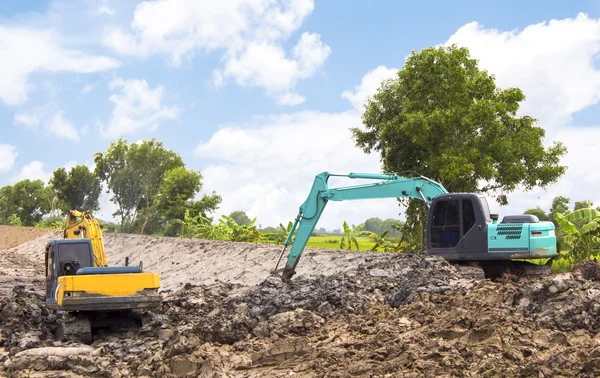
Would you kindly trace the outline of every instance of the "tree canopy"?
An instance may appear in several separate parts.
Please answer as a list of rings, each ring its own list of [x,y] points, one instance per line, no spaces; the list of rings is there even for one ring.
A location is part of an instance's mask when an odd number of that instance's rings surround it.
[[[60,209],[64,212],[74,209],[89,211],[95,211],[99,209],[99,199],[101,192],[101,185],[99,179],[84,165],[79,165],[74,167],[67,173],[66,169],[61,167],[54,171],[49,182],[54,191],[59,202]]]
[[[239,210],[231,213],[229,216],[231,218],[239,225],[246,225],[250,224],[251,220],[248,216],[244,211]]]
[[[452,46],[428,48],[412,54],[395,78],[384,81],[374,96],[370,98],[365,106],[362,120],[366,129],[352,128],[356,145],[368,153],[375,151],[380,152],[383,170],[387,172],[401,172],[412,171],[439,181],[450,191],[510,192],[521,186],[527,190],[536,186],[545,187],[553,183],[564,173],[566,168],[558,163],[567,149],[558,141],[548,148],[543,147],[544,129],[535,125],[536,120],[529,116],[517,116],[520,104],[526,97],[519,88],[500,89],[496,86],[494,77],[479,68],[477,60],[470,58],[468,48]],[[499,194],[497,198],[501,204],[507,204],[507,197]]]
[[[471,58],[468,48],[450,46],[429,48],[411,54],[402,69],[398,71],[396,77],[383,81],[377,91],[365,104],[362,116],[363,128],[351,128],[355,144],[366,153],[379,152],[383,171],[409,175],[416,173],[441,182],[449,192],[482,192],[496,198],[500,204],[508,204],[507,194],[520,186],[527,191],[536,186],[545,187],[555,182],[564,174],[566,167],[560,165],[560,158],[567,152],[562,143],[557,142],[546,148],[542,145],[546,130],[536,125],[536,120],[528,115],[518,116],[520,105],[526,98],[519,88],[500,89],[496,86],[494,77],[478,67],[478,61]],[[426,215],[420,200],[410,200],[406,216],[410,227],[415,230],[417,219],[423,224]]]
[[[165,148],[163,143],[154,139],[132,144],[121,138],[117,142],[112,142],[105,152],[95,154],[96,169],[95,174],[106,184],[109,191],[112,195],[111,200],[117,205],[118,209],[114,215],[120,217],[122,230],[126,222],[136,222],[136,227],[140,227],[140,232],[143,233],[150,220],[155,225],[162,225],[173,219],[183,219],[187,208],[194,213],[200,213],[205,214],[215,210],[222,199],[214,193],[210,196],[204,196],[201,201],[191,201],[202,186],[200,173],[195,171],[186,169],[182,159],[178,154]]]

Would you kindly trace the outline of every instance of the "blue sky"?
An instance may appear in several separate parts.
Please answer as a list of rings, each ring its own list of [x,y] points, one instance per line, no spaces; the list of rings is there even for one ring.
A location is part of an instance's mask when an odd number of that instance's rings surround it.
[[[591,142],[598,134],[597,122],[600,82],[596,57],[600,46],[600,2],[589,0],[565,2],[521,1],[495,1],[417,2],[383,1],[235,0],[224,2],[172,0],[146,1],[85,0],[80,2],[60,1],[4,2],[0,7],[0,45],[5,53],[0,74],[0,186],[22,178],[47,178],[54,168],[76,164],[93,165],[93,153],[103,150],[120,135],[133,142],[154,136],[182,155],[188,166],[201,170],[205,176],[204,191],[215,190],[225,197],[219,214],[242,208],[264,225],[290,221],[310,188],[313,175],[323,170],[379,172],[378,159],[353,147],[347,128],[360,125],[360,106],[382,78],[392,75],[412,50],[453,42],[469,47],[482,66],[497,76],[499,86],[516,85],[524,89],[528,99],[523,110],[537,117],[548,131],[548,140],[559,139],[573,146],[566,161],[571,167],[569,175],[548,190],[513,194],[510,207],[498,211],[515,212],[537,205],[547,208],[554,194],[563,193],[600,202],[600,196],[591,189],[600,178],[600,168],[586,163],[583,171],[578,163],[598,150]],[[342,218],[356,224],[371,216],[397,216],[399,210],[383,199],[328,208],[319,226],[337,228]],[[106,218],[114,209],[104,195],[101,215]]]

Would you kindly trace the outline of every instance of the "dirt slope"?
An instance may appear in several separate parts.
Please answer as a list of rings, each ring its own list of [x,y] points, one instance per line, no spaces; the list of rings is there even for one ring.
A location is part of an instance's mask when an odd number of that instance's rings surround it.
[[[62,231],[20,227],[0,226],[0,242],[5,246],[14,246],[11,248],[0,250],[0,296],[7,295],[15,285],[23,285],[41,292],[43,284],[44,268],[44,264],[43,249],[48,240],[52,238],[61,237]]]
[[[194,284],[213,284],[217,282],[225,282],[249,286],[253,286],[261,282],[269,276],[269,272],[275,267],[282,247],[247,243],[220,242],[198,239],[189,239],[128,234],[107,234],[103,238],[109,265],[124,265],[125,259],[129,255],[131,265],[137,265],[141,260],[144,265],[144,270],[159,273],[162,290],[171,290],[180,288],[187,283]],[[388,259],[389,255],[365,252],[349,252],[307,248],[303,253],[297,272],[297,276],[314,276],[322,274],[328,275],[354,268],[367,258]],[[62,237],[60,232],[45,235],[12,249],[15,253],[31,260],[38,260],[43,264],[42,252],[45,245],[50,238]],[[280,270],[285,262],[284,258],[279,266]]]
[[[29,227],[15,227],[3,225],[0,225],[0,251],[4,249],[8,249],[22,244],[26,242],[41,236],[47,235],[53,231],[51,230]]]

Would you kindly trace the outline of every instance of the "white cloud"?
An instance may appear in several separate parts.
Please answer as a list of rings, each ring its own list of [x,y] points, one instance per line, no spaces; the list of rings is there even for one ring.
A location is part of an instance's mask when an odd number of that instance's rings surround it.
[[[232,77],[238,85],[264,87],[268,95],[277,97],[280,104],[289,105],[299,104],[303,98],[293,93],[296,83],[315,74],[331,53],[331,49],[322,42],[318,34],[304,32],[288,57],[282,45],[301,25],[303,21],[314,9],[314,0],[236,0],[224,2],[217,2],[206,0],[163,0],[142,2],[136,7],[129,31],[114,28],[104,37],[104,43],[120,54],[147,57],[157,54],[167,54],[172,65],[179,66],[184,58],[190,59],[197,51],[212,52],[216,50],[223,51],[223,67],[216,69],[212,75],[217,86],[224,85],[226,77]]]
[[[27,179],[32,180],[41,180],[45,183],[47,183],[51,175],[51,172],[49,172],[44,169],[45,165],[42,161],[33,161],[23,166],[19,174],[13,177],[12,182],[16,182]]]
[[[296,105],[304,102],[304,97],[289,91],[296,86],[298,81],[312,76],[324,63],[330,54],[332,50],[321,42],[319,34],[303,33],[298,43],[293,49],[293,59],[287,58],[285,52],[280,46],[267,42],[250,42],[238,58],[234,57],[229,58],[222,70],[216,70],[215,84],[218,86],[222,85],[224,79],[230,76],[235,78],[237,84],[241,86],[260,86],[265,88],[268,95],[278,97],[278,103],[282,105]]]
[[[63,111],[50,105],[46,105],[33,108],[29,113],[17,113],[14,117],[14,124],[23,126],[35,130],[39,129],[41,123],[40,118],[45,120],[42,124],[43,129],[47,131],[51,136],[61,139],[77,142],[80,140],[80,135],[78,130],[64,115]]]
[[[380,66],[365,75],[358,86],[342,94],[352,105],[352,109],[342,113],[303,112],[270,117],[249,126],[223,128],[198,145],[195,156],[212,161],[203,170],[206,191],[215,190],[223,195],[224,201],[218,214],[227,214],[235,210],[244,210],[264,226],[292,220],[308,194],[315,174],[325,170],[338,173],[361,172],[380,172],[379,156],[365,154],[354,146],[349,127],[361,126],[360,112],[369,95],[374,93],[382,79],[393,76],[397,70]],[[600,198],[595,189],[600,183],[600,161],[593,159],[600,147],[600,128],[581,128],[568,125],[573,113],[596,103],[600,95],[599,72],[593,63],[594,56],[600,51],[600,34],[597,21],[581,15],[576,18],[529,26],[522,32],[501,33],[470,24],[461,29],[447,41],[468,46],[475,58],[481,59],[481,65],[497,77],[497,82],[501,87],[520,86],[528,98],[522,109],[540,120],[542,126],[552,131],[547,142],[562,140],[570,150],[562,163],[569,167],[568,173],[556,184],[545,191],[538,189],[528,192],[517,191],[509,195],[510,205],[502,209],[490,200],[491,209],[502,214],[519,213],[538,204],[547,211],[554,196],[565,195],[575,200],[590,199],[600,206]],[[339,228],[344,220],[357,224],[372,216],[398,218],[397,213],[401,211],[394,200],[383,199],[332,203],[328,204],[318,227]],[[330,186],[346,185],[349,180],[331,180]]]
[[[364,76],[360,84],[356,86],[353,91],[344,91],[341,96],[349,101],[357,111],[362,111],[362,106],[368,102],[368,97],[376,93],[383,80],[394,78],[399,69],[393,68],[388,68],[384,66],[379,66]]]
[[[112,8],[107,7],[109,6],[101,6],[98,8],[98,12],[101,14],[112,16],[115,14],[115,10]]]
[[[56,137],[64,139],[75,142],[78,142],[80,139],[78,131],[68,119],[64,118],[62,111],[56,111],[52,117],[46,125],[46,129],[56,136]]]
[[[14,165],[16,158],[19,154],[15,151],[16,147],[12,145],[4,144],[0,144],[0,173],[5,173],[11,170]]]
[[[28,75],[37,72],[62,72],[91,73],[115,68],[119,66],[119,62],[112,58],[96,55],[91,55],[78,50],[68,48],[63,46],[61,37],[51,30],[37,30],[18,27],[0,26],[0,49],[2,53],[2,62],[0,66],[0,97],[6,104],[15,105],[25,102],[28,98],[28,93],[33,86],[28,82]]]
[[[90,92],[94,89],[95,89],[96,85],[97,84],[86,84],[81,90],[81,95],[86,94]]]
[[[14,123],[17,125],[21,125],[30,128],[35,128],[40,125],[39,124],[40,122],[38,117],[36,114],[18,113],[14,115]]]
[[[521,31],[502,32],[495,29],[486,29],[475,21],[460,28],[445,44],[449,45],[454,43],[468,47],[473,57],[480,60],[480,66],[496,76],[498,86],[503,87],[520,87],[528,98],[522,112],[532,113],[539,118],[543,126],[553,132],[557,128],[565,126],[570,122],[572,114],[598,102],[600,98],[600,72],[597,68],[597,55],[600,51],[600,20],[590,18],[584,14],[580,14],[575,18],[571,18],[529,25]]]
[[[162,104],[164,93],[162,85],[152,89],[145,80],[133,79],[125,80],[121,78],[117,78],[111,82],[110,87],[114,90],[120,91],[111,95],[109,99],[115,105],[109,122],[106,128],[102,127],[101,132],[104,137],[117,138],[126,134],[132,134],[143,131],[154,131],[158,126],[158,122],[177,118],[180,112],[179,108],[175,106],[168,106]]]

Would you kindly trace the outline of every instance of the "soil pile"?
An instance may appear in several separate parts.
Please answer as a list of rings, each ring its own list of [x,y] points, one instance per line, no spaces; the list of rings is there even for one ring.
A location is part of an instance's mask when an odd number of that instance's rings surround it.
[[[283,246],[184,238],[151,236],[130,234],[116,234],[104,233],[103,239],[109,266],[124,266],[126,256],[130,258],[130,264],[137,265],[142,260],[145,271],[159,273],[162,291],[172,291],[180,289],[186,284],[201,285],[210,285],[223,282],[237,284],[250,287],[261,283],[275,267]],[[335,250],[306,248],[304,252],[295,277],[311,277],[334,274],[357,268],[367,258],[388,261],[392,255],[362,251],[339,251]],[[51,238],[62,238],[62,232],[54,232],[40,237],[10,250],[23,259],[36,262],[43,267],[43,251],[46,244]],[[279,267],[283,268],[284,258]]]
[[[42,236],[46,236],[52,234],[53,230],[29,227],[15,227],[3,225],[0,225],[0,250],[12,248],[19,245]]]
[[[12,297],[0,301],[0,321],[3,326],[2,345],[5,349],[1,371],[10,376],[56,376],[69,371],[73,376],[230,377],[280,377],[293,375],[301,377],[335,377],[356,376],[385,377],[458,376],[462,377],[511,376],[594,376],[600,365],[599,310],[600,282],[584,279],[579,272],[534,279],[508,278],[498,282],[465,278],[457,268],[442,260],[421,255],[394,255],[386,262],[368,258],[354,270],[310,278],[300,277],[285,285],[276,277],[269,277],[254,288],[232,283],[209,285],[187,285],[178,291],[166,294],[161,308],[153,313],[139,314],[140,327],[97,331],[92,345],[61,343],[52,337],[53,317],[43,309],[41,296],[21,288],[14,289]]]

